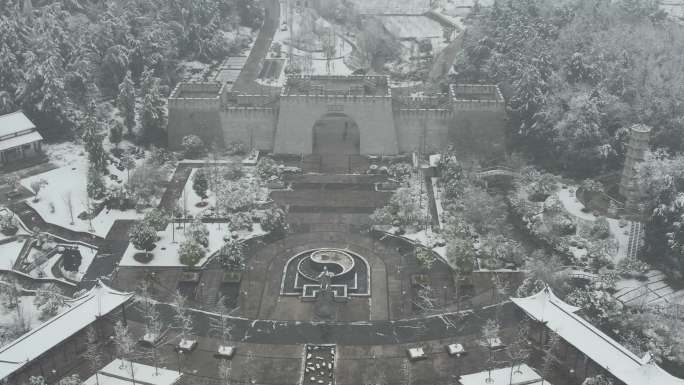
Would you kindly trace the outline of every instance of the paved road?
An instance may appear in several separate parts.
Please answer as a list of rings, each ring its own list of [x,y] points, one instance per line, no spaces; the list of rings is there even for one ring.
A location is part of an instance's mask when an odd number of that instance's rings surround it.
[[[479,334],[481,327],[487,319],[499,319],[502,325],[511,325],[516,318],[514,306],[510,302],[498,307],[492,307],[465,314],[455,314],[389,321],[329,322],[300,321],[256,320],[241,318],[231,318],[232,336],[237,341],[260,344],[287,345],[308,343],[321,344],[358,345],[362,346],[411,343],[415,342],[467,335]],[[208,337],[210,332],[211,319],[218,316],[207,312],[194,312],[194,330],[200,337]],[[174,309],[171,305],[160,304],[159,309],[165,325],[173,325]],[[132,308],[126,312],[129,319],[138,322],[143,322],[142,316],[137,309]]]
[[[270,48],[271,43],[279,25],[280,15],[280,5],[278,0],[265,0],[265,9],[264,22],[247,60],[244,65],[238,78],[233,86],[233,90],[237,90],[246,94],[257,94],[262,93],[262,88],[256,81],[260,71],[261,63],[266,56]]]

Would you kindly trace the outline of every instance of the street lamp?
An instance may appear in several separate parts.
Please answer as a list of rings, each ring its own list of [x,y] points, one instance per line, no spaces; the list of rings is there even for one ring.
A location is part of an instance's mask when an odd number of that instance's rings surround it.
[[[182,362],[181,358],[183,354],[183,352],[181,348],[178,347],[174,350],[176,350],[178,361],[178,373],[181,374],[182,374]]]

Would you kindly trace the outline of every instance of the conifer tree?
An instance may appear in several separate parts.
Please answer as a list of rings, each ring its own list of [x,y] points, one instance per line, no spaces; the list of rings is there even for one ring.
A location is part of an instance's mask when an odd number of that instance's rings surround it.
[[[136,97],[134,84],[129,70],[119,87],[119,93],[117,99],[117,105],[120,111],[121,116],[124,118],[124,123],[128,129],[128,135],[133,136],[133,129],[135,126],[135,103]]]
[[[142,136],[142,141],[147,144],[151,143],[161,137],[166,123],[166,113],[164,107],[164,100],[160,94],[159,85],[159,79],[151,76],[149,72],[145,71],[144,78],[141,86],[143,94],[143,99],[141,116]]]
[[[95,104],[91,102],[83,126],[83,133],[82,137],[85,149],[88,155],[88,159],[92,167],[99,172],[104,174],[107,170],[107,166],[108,158],[103,146],[104,135],[101,134],[98,129],[98,123],[95,111]]]

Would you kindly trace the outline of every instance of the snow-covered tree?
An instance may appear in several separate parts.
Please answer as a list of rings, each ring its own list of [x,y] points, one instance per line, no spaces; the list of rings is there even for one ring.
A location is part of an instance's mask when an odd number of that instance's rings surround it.
[[[188,308],[186,299],[178,290],[173,298],[174,316],[175,327],[181,332],[181,340],[189,341],[193,339],[193,335],[194,323],[191,312]]]
[[[117,121],[111,124],[110,123],[109,134],[108,138],[110,142],[110,143],[114,145],[117,150],[119,148],[118,147],[123,138],[123,125],[119,122]]]
[[[29,379],[29,380],[27,385],[47,385],[47,384],[45,380],[42,376],[31,376]]]
[[[39,193],[43,186],[47,185],[49,183],[44,179],[39,179],[31,182],[30,186],[33,191],[35,195],[33,201],[36,204],[39,200]]]
[[[114,332],[113,339],[115,346],[117,356],[121,360],[123,367],[120,369],[126,369],[131,376],[131,378],[135,383],[135,373],[134,360],[137,354],[136,349],[136,344],[137,342],[133,337],[127,325],[125,325],[120,321],[118,321],[114,326]]]
[[[99,82],[100,88],[105,95],[112,97],[116,96],[119,89],[119,85],[130,74],[126,72],[128,67],[128,50],[122,45],[117,44],[108,47],[102,60],[99,70]]]
[[[530,347],[529,334],[529,328],[527,323],[523,321],[518,327],[517,332],[515,337],[508,347],[507,352],[508,355],[511,360],[511,378],[514,371],[520,371],[520,368],[530,356],[532,352]]]
[[[422,247],[416,247],[416,258],[421,266],[428,270],[430,270],[433,265],[437,259],[433,251],[428,248]]]
[[[216,312],[220,315],[216,318],[211,318],[211,330],[212,334],[219,338],[222,346],[230,346],[233,339],[232,336],[232,326],[230,317],[228,315],[229,312],[225,305],[225,299],[222,295],[217,301]]]
[[[150,291],[150,283],[146,280],[141,284],[139,292],[140,306],[144,320],[145,331],[144,340],[148,343],[147,349],[140,353],[153,361],[155,372],[158,376],[158,369],[160,365],[160,359],[158,341],[162,334],[163,322],[161,315],[156,302],[152,298]]]
[[[73,374],[62,379],[56,384],[59,385],[83,385],[84,383],[80,378],[78,374]]]
[[[100,133],[98,120],[96,119],[95,104],[91,102],[84,123],[82,127],[83,131],[82,139],[84,144],[84,147],[88,155],[88,159],[91,166],[95,168],[98,172],[103,173],[107,172],[108,157],[103,146],[104,135]]]
[[[100,172],[91,164],[88,169],[87,178],[87,184],[86,188],[88,197],[92,199],[99,199],[106,193],[106,188],[104,180]]]
[[[133,169],[134,171],[136,167],[136,163],[135,160],[132,156],[128,155],[124,155],[121,161],[127,173],[127,184],[130,184],[130,174]]]
[[[594,376],[586,378],[582,383],[582,385],[613,385],[614,383],[612,379],[604,375],[599,374],[599,375]]]
[[[218,367],[219,376],[225,385],[229,385],[231,384],[232,372],[232,361],[230,360],[219,360]]]
[[[133,226],[129,232],[129,238],[131,242],[138,250],[144,250],[148,259],[150,251],[154,249],[159,238],[157,234],[155,229],[150,225],[143,221]]]
[[[192,186],[195,193],[204,201],[208,196],[207,194],[208,190],[208,179],[206,174],[202,169],[198,169],[195,173],[193,179],[193,184]]]
[[[63,307],[65,303],[63,298],[58,294],[52,291],[47,291],[39,290],[36,294],[34,303],[36,307],[40,310],[40,320],[46,320],[58,314],[58,313]]]
[[[160,93],[159,86],[159,78],[149,77],[143,80],[143,85],[146,89],[144,90],[141,114],[142,140],[145,143],[150,144],[160,139],[165,128],[166,122],[165,102]]]
[[[283,234],[288,228],[286,220],[286,212],[279,208],[269,208],[264,211],[261,219],[261,223],[262,229],[268,232],[275,234]]]
[[[588,289],[575,289],[564,299],[569,303],[581,308],[586,317],[599,327],[610,327],[615,321],[619,320],[623,313],[623,304],[617,300],[609,293],[598,289],[590,288]]]
[[[248,209],[254,204],[255,198],[254,193],[250,185],[242,181],[227,181],[218,186],[219,190],[217,194],[217,204],[222,212],[229,212]]]
[[[488,348],[489,352],[489,356],[487,365],[488,373],[488,379],[492,380],[491,379],[491,373],[493,362],[493,349],[497,347],[496,342],[499,338],[500,326],[497,320],[492,319],[488,319],[482,327],[481,334],[481,339],[482,345]]]
[[[119,91],[117,99],[117,106],[119,109],[121,115],[124,119],[124,123],[127,128],[129,137],[133,135],[133,130],[135,126],[135,117],[136,111],[135,107],[136,97],[134,84],[132,78],[131,72],[129,70],[119,86]]]
[[[282,171],[276,161],[271,158],[267,157],[262,157],[258,162],[256,168],[257,175],[263,180],[269,180],[273,178],[278,178],[282,175]]]
[[[205,248],[193,239],[188,239],[181,244],[178,253],[180,262],[187,266],[194,267],[206,254]]]
[[[209,231],[206,225],[198,218],[196,218],[185,231],[186,238],[204,247],[209,247]]]
[[[91,371],[95,372],[96,381],[96,385],[100,385],[99,378],[99,370],[105,365],[105,361],[100,350],[98,334],[93,324],[87,329],[87,336],[88,342],[86,346],[86,350],[83,355],[84,359],[86,360]]]
[[[184,150],[184,154],[186,158],[193,159],[198,157],[202,155],[206,149],[204,143],[200,137],[196,135],[188,135],[183,137],[182,142],[182,146]]]
[[[243,244],[239,241],[235,239],[229,239],[219,252],[219,257],[222,265],[230,270],[239,271],[243,270],[245,266],[244,255],[244,248]]]
[[[171,218],[169,214],[164,210],[156,208],[147,212],[144,216],[143,221],[155,229],[159,231],[164,230],[167,226]]]

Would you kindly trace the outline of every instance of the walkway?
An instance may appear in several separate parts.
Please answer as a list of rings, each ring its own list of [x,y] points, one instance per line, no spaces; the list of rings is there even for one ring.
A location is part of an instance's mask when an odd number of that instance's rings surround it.
[[[263,87],[256,82],[260,71],[263,59],[267,56],[274,36],[278,28],[280,17],[280,5],[278,0],[265,0],[265,12],[263,25],[251,50],[250,54],[233,86],[233,91],[238,91],[247,94],[259,94],[263,93]]]
[[[629,238],[628,239],[627,253],[626,257],[632,260],[636,260],[638,257],[638,253],[640,245],[640,241],[642,234],[642,227],[643,227],[641,222],[630,222]]]
[[[514,307],[508,302],[502,305],[482,309],[474,312],[456,313],[447,313],[421,318],[390,320],[349,322],[334,322],[298,321],[258,320],[235,317],[229,320],[233,339],[239,342],[275,345],[308,343],[323,344],[357,345],[361,346],[412,343],[450,337],[455,338],[460,335],[481,333],[481,326],[485,320],[498,318],[502,325],[509,325],[517,319]],[[193,313],[194,329],[199,337],[208,337],[211,330],[211,321],[217,314],[197,311]],[[173,324],[174,308],[167,304],[159,304],[161,317],[165,324]],[[137,322],[143,322],[142,313],[135,307],[128,307],[126,317]]]
[[[52,224],[45,222],[39,214],[24,201],[10,205],[9,207],[20,219],[30,231],[37,227],[42,231],[63,239],[70,241],[76,241],[92,245],[99,248],[105,244],[104,239],[94,234],[74,231]]]
[[[634,279],[626,279],[618,281],[617,286],[617,291],[613,296],[626,305],[635,306],[642,306],[658,304],[659,305],[666,305],[672,303],[684,303],[684,290],[675,291],[668,283],[665,274],[657,270],[652,270],[646,273],[646,281]]]

